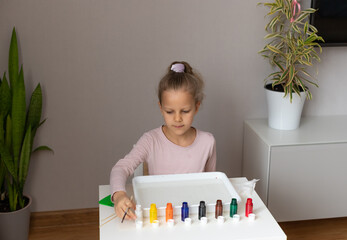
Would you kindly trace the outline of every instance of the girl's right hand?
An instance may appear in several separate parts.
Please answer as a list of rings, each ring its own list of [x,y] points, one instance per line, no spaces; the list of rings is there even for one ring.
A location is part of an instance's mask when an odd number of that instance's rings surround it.
[[[114,204],[114,209],[117,216],[122,219],[127,209],[130,208],[126,215],[125,219],[131,220],[135,220],[136,218],[136,216],[132,210],[135,210],[135,206],[134,202],[130,200],[126,193],[122,191],[121,191],[114,193],[112,197]]]

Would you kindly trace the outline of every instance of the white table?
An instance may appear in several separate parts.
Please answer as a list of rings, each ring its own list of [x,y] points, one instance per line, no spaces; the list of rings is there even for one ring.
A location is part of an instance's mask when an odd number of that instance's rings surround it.
[[[190,216],[193,222],[190,226],[186,226],[181,221],[179,216],[174,216],[175,222],[175,226],[170,228],[166,224],[164,218],[159,218],[160,224],[159,228],[153,228],[150,224],[148,218],[144,218],[143,229],[136,229],[134,221],[124,221],[122,224],[120,218],[116,218],[100,227],[100,240],[119,239],[143,239],[154,240],[187,239],[210,240],[215,237],[226,239],[256,239],[279,240],[285,240],[287,237],[259,197],[255,191],[252,196],[254,207],[254,212],[256,215],[256,220],[252,222],[245,216],[245,206],[246,200],[240,191],[239,187],[241,183],[246,182],[247,178],[231,178],[231,182],[242,198],[242,202],[238,206],[238,213],[241,217],[240,221],[235,224],[229,216],[229,209],[224,209],[226,210],[223,214],[226,220],[224,224],[218,224],[213,214],[207,215],[209,222],[205,225],[200,224],[196,216]],[[106,221],[102,221],[114,213],[113,208],[99,204],[99,217],[100,225]],[[99,188],[99,198],[100,200],[110,194],[110,185],[101,185]],[[132,188],[130,184],[127,188],[128,195],[132,193]]]

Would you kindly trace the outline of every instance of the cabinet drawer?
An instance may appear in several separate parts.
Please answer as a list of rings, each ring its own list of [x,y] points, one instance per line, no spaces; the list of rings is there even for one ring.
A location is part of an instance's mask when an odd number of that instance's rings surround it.
[[[285,221],[324,218],[347,216],[347,148],[347,143],[337,143],[335,144],[326,144],[287,146],[272,147],[270,165],[268,195],[268,207],[277,221]]]

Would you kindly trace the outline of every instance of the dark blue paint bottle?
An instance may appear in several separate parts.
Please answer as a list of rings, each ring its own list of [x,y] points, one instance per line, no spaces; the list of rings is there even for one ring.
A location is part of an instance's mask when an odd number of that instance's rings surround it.
[[[187,202],[183,202],[182,204],[181,213],[181,220],[184,221],[185,221],[185,218],[189,218],[189,209],[188,204]]]

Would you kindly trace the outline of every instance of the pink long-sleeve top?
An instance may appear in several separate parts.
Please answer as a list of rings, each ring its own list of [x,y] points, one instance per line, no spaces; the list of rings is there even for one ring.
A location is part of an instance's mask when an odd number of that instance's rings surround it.
[[[110,180],[112,195],[118,191],[125,191],[125,185],[127,179],[142,162],[147,162],[150,175],[173,174],[177,174],[215,171],[216,167],[216,145],[214,137],[211,133],[196,130],[196,137],[193,143],[186,147],[179,146],[167,139],[162,130],[162,126],[145,133],[138,141],[131,151],[124,158],[119,160],[112,169],[110,177]]]

